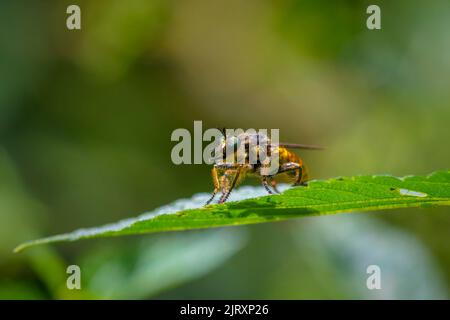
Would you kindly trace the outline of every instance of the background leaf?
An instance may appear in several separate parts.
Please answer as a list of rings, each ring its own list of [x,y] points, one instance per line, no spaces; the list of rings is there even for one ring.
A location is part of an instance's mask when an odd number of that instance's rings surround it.
[[[82,263],[83,270],[87,270],[87,290],[94,296],[98,298],[129,299],[143,299],[201,277],[218,267],[244,247],[247,241],[247,232],[243,229],[238,230],[229,229],[216,232],[209,230],[200,232],[186,233],[149,239],[143,239],[132,247],[116,246],[110,246],[109,250],[104,250],[100,256],[97,249],[86,257]]]
[[[116,223],[94,228],[76,230],[71,233],[63,234],[24,243],[16,248],[16,252],[28,247],[40,244],[65,241],[74,241],[79,239],[181,230],[247,224],[263,222],[284,220],[297,217],[345,212],[377,210],[436,205],[450,205],[450,171],[440,171],[427,176],[411,176],[400,178],[386,175],[376,176],[359,176],[348,178],[335,178],[323,181],[311,181],[307,187],[297,187],[286,190],[281,195],[261,196],[263,188],[244,187],[234,192],[232,200],[238,200],[246,197],[250,199],[205,207],[201,207],[205,202],[209,195],[205,194],[194,195],[191,200],[181,200],[135,218],[120,221]]]
[[[412,235],[389,225],[369,214],[360,214],[356,215],[335,215],[320,219],[310,218],[304,219],[288,231],[295,241],[297,249],[305,263],[303,271],[309,275],[308,281],[312,287],[317,287],[327,292],[327,298],[354,299],[448,299],[448,294],[442,274],[423,244]],[[367,290],[366,281],[369,275],[366,271],[369,265],[377,265],[381,268],[382,290]],[[297,293],[299,283],[288,284],[288,290],[295,293],[301,300],[317,296],[316,291]],[[281,284],[275,282],[279,293],[286,289]],[[338,291],[334,288],[345,288]]]

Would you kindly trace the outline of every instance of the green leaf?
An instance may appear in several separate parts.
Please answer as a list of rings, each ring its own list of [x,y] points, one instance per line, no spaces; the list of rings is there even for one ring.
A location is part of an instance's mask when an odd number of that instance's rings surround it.
[[[264,192],[263,188],[257,187],[243,187],[234,191],[230,200],[249,199],[202,207],[209,195],[204,193],[195,195],[190,199],[177,201],[172,204],[134,218],[95,228],[80,229],[73,232],[49,237],[27,242],[18,246],[15,253],[31,246],[49,243],[67,241],[74,241],[82,239],[170,231],[238,225],[284,220],[299,217],[357,211],[382,210],[399,208],[450,205],[450,170],[436,172],[428,176],[410,176],[398,178],[389,175],[345,177],[310,181],[307,187],[291,187],[279,195],[263,196]]]

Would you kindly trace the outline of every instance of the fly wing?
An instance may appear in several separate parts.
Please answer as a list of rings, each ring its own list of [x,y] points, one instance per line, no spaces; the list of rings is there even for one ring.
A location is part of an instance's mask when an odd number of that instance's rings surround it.
[[[317,150],[321,150],[326,149],[322,146],[312,145],[303,144],[287,143],[279,143],[278,146],[281,147],[294,149],[298,149]]]

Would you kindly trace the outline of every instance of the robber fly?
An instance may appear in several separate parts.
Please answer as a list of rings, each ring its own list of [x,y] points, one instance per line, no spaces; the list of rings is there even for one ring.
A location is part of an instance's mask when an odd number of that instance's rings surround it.
[[[216,161],[212,169],[211,173],[214,186],[214,190],[206,205],[210,204],[213,200],[218,192],[223,192],[218,203],[224,203],[228,198],[233,189],[247,176],[253,176],[260,177],[263,186],[269,194],[279,193],[275,177],[279,177],[283,178],[294,185],[304,185],[308,179],[308,171],[302,159],[296,154],[288,149],[302,149],[319,150],[324,148],[319,146],[299,144],[283,143],[273,144],[266,135],[258,132],[259,133],[245,133],[235,136],[228,136],[224,135],[218,147],[220,160],[225,160],[226,152],[226,148],[233,147],[233,152],[232,157],[236,161],[236,144],[243,144],[243,148],[244,152],[243,157],[244,161],[228,163],[221,161]],[[266,155],[270,157],[278,156],[278,167],[276,171],[269,174],[264,170],[265,164],[258,158],[260,153],[258,152],[262,141],[265,141]],[[248,161],[252,152],[258,155],[256,162]]]

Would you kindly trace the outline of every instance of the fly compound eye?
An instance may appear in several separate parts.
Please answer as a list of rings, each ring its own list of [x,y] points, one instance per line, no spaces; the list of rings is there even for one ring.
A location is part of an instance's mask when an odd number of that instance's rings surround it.
[[[235,136],[228,136],[226,140],[226,147],[229,148],[231,149],[229,150],[236,150],[239,144],[239,139]]]

